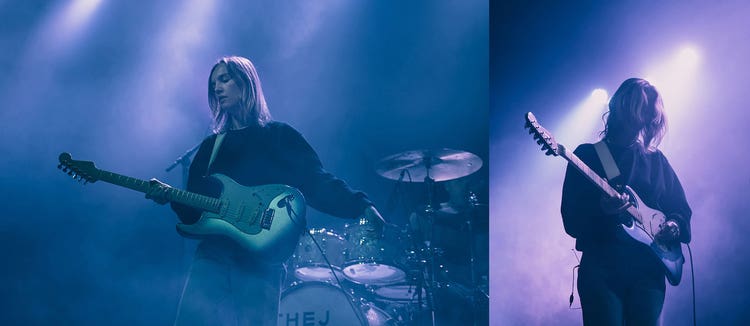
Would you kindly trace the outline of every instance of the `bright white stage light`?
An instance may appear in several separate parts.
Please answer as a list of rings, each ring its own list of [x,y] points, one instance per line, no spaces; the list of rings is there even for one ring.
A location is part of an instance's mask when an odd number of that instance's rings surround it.
[[[605,89],[598,88],[592,91],[590,99],[591,101],[592,107],[597,108],[601,105],[606,105],[608,101],[608,93]]]
[[[686,46],[681,49],[671,58],[651,69],[646,79],[658,88],[662,93],[667,92],[679,94],[680,97],[689,90],[685,86],[693,82],[701,60],[699,53],[693,46]]]
[[[601,117],[607,110],[607,106],[609,98],[608,92],[600,87],[592,91],[589,96],[577,105],[553,131],[556,130],[558,140],[567,144],[573,145],[588,142],[596,141],[598,136],[598,130],[602,125]]]
[[[37,53],[46,57],[60,57],[68,53],[79,41],[82,34],[84,34],[91,22],[97,9],[100,8],[101,0],[73,0],[56,6],[37,28],[25,51],[27,54],[21,57],[26,57],[33,56]]]
[[[684,46],[674,53],[671,58],[668,58],[658,65],[649,70],[646,79],[658,89],[662,96],[665,110],[670,121],[670,125],[680,126],[684,124],[682,121],[690,114],[691,106],[699,94],[696,94],[698,78],[698,74],[702,58],[698,50],[693,46]]]
[[[684,68],[691,69],[696,67],[700,60],[699,55],[696,49],[691,46],[687,46],[682,48],[678,54],[676,59],[677,65]]]
[[[72,2],[66,10],[66,24],[71,27],[79,25],[83,23],[88,20],[88,19],[101,2],[101,0],[77,0]]]

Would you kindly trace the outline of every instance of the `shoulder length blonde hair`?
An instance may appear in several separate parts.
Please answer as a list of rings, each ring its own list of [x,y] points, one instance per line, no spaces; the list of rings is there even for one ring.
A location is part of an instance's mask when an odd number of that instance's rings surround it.
[[[213,119],[213,131],[217,133],[225,131],[229,128],[229,118],[227,113],[220,109],[219,100],[215,92],[213,83],[211,77],[216,69],[221,65],[225,65],[229,75],[242,90],[242,95],[239,112],[235,118],[241,127],[254,126],[264,126],[271,118],[262,89],[260,80],[256,69],[250,60],[244,57],[236,56],[228,56],[218,60],[211,70],[209,75],[208,90],[208,100]]]

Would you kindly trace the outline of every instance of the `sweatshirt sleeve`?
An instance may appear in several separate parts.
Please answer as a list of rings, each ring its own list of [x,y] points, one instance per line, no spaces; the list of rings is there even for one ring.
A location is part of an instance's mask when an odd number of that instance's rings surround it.
[[[292,167],[299,186],[308,204],[314,208],[331,215],[344,218],[355,218],[362,215],[366,207],[372,204],[365,193],[352,189],[342,180],[325,170],[316,152],[298,131],[285,124],[278,124],[277,136],[276,136],[283,160]]]
[[[692,211],[688,203],[682,186],[676,174],[665,156],[659,152],[659,159],[661,167],[661,171],[664,183],[664,193],[659,201],[659,205],[663,212],[667,217],[667,219],[671,219],[678,223],[680,230],[680,241],[684,243],[689,243],[691,239],[691,230],[690,223]]]

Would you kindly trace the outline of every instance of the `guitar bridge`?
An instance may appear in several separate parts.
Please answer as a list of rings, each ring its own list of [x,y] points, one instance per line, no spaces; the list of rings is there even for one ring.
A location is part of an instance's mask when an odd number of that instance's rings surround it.
[[[264,211],[264,212],[260,222],[260,227],[263,229],[270,230],[271,225],[275,214],[275,210],[270,208],[269,208]]]

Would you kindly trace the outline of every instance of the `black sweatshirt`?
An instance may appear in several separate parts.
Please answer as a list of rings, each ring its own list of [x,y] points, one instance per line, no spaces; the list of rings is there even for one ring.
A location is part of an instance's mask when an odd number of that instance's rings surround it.
[[[299,189],[303,194],[307,204],[321,211],[338,217],[353,218],[360,216],[371,202],[363,192],[354,191],[343,181],[324,170],[316,153],[300,133],[285,123],[271,121],[263,127],[252,126],[237,130],[228,131],[210,168],[207,167],[217,135],[208,136],[202,143],[190,167],[187,190],[217,196],[216,188],[203,177],[216,173],[220,173],[228,176],[243,186],[253,186],[269,184],[285,184]],[[183,222],[190,223],[197,220],[200,215],[200,211],[172,202],[172,207]]]
[[[654,152],[645,151],[641,145],[637,143],[627,147],[619,147],[609,144],[610,151],[620,171],[621,175],[613,180],[615,184],[628,185],[639,195],[645,205],[663,212],[669,219],[673,219],[680,225],[680,242],[688,243],[691,237],[690,220],[692,213],[679,180],[666,158],[659,149]],[[569,163],[566,173],[563,189],[561,210],[565,231],[576,239],[576,249],[583,251],[611,250],[612,246],[627,250],[635,246],[637,251],[649,249],[645,246],[636,246],[634,240],[626,236],[620,236],[617,231],[617,221],[615,217],[605,215],[599,203],[602,193]],[[593,145],[589,144],[582,144],[574,152],[578,157],[600,176],[605,177],[604,169]]]

